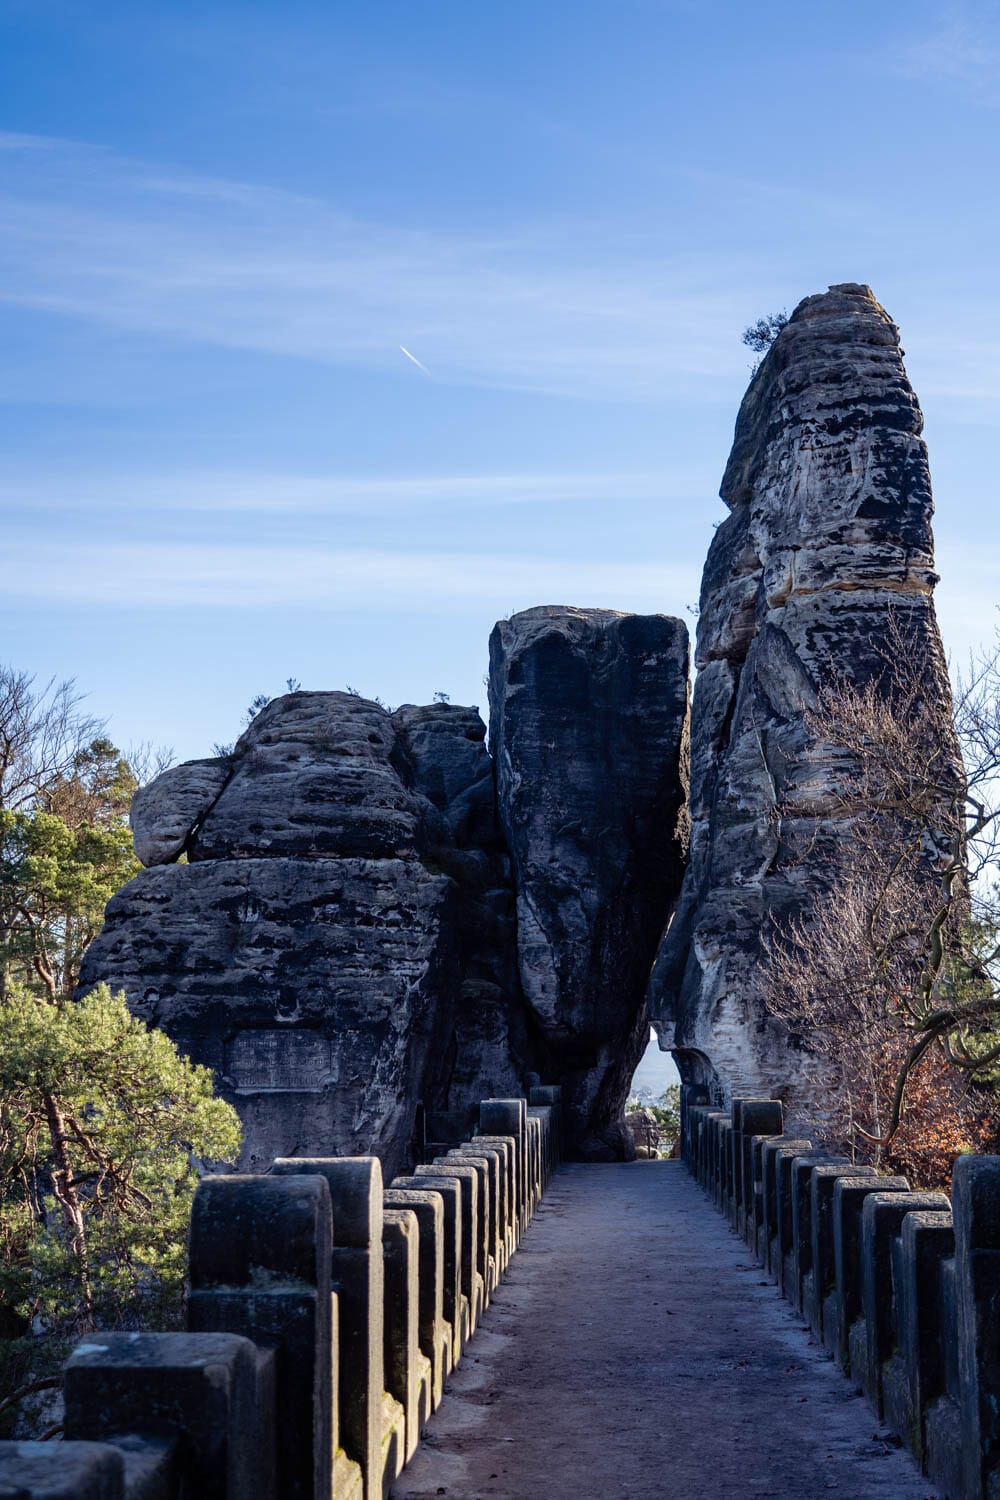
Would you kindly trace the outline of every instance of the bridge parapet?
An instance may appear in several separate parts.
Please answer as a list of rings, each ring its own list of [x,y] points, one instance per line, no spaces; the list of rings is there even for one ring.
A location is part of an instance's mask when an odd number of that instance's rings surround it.
[[[685,1165],[744,1238],[778,1288],[808,1320],[815,1335],[865,1393],[879,1417],[893,1427],[947,1500],[1000,1500],[1000,1156],[963,1156],[955,1164],[951,1194],[914,1191],[904,1177],[889,1177],[815,1149],[807,1139],[783,1137],[781,1101],[736,1099],[729,1113],[711,1106],[703,1090],[682,1091],[682,1153]]]
[[[0,1442],[0,1492],[30,1500],[314,1500],[383,1500],[417,1445],[420,1427],[441,1400],[444,1380],[459,1358],[560,1158],[558,1089],[535,1087],[532,1107],[525,1099],[483,1100],[478,1133],[383,1189],[378,1158],[278,1159],[266,1175],[213,1175],[201,1181],[194,1201],[189,1246],[188,1332],[181,1333],[96,1333],[78,1343],[64,1370],[66,1442]]]

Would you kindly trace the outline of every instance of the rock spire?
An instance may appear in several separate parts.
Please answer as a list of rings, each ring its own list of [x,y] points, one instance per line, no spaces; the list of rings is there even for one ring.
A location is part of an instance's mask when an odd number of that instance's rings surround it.
[[[951,699],[933,605],[932,500],[921,412],[904,370],[897,329],[867,286],[844,284],[802,301],[766,355],[743,400],[720,494],[732,513],[717,529],[703,575],[692,717],[690,858],[678,909],[661,946],[651,981],[651,1010],[663,1045],[673,1047],[687,1079],[708,1083],[722,1100],[736,1094],[775,1096],[788,1087],[791,1102],[806,1108],[815,1082],[803,1053],[790,1046],[784,1030],[764,1015],[758,970],[765,930],[799,910],[809,893],[831,888],[850,828],[837,811],[830,757],[807,737],[803,716],[833,673],[859,685],[886,671],[884,648],[891,620],[916,655],[930,694],[946,719]]]

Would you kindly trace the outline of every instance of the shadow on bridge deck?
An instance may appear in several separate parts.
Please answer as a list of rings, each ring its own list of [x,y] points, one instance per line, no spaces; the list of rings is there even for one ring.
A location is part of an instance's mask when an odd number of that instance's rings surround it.
[[[716,1500],[771,1496],[791,1500],[838,1492],[842,1500],[932,1500],[935,1493],[907,1455],[882,1439],[871,1410],[810,1336],[678,1161],[622,1165],[570,1165],[559,1171],[421,1443],[418,1454],[391,1492],[395,1500],[500,1498],[521,1500],[668,1500],[673,1494]]]

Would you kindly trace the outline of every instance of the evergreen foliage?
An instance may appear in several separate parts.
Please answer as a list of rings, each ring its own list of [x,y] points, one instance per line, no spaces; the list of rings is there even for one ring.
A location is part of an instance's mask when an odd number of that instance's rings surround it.
[[[165,1034],[131,1016],[123,996],[100,986],[80,1001],[54,1003],[14,989],[0,1005],[0,1297],[7,1308],[52,1326],[142,1325],[154,1304],[159,1317],[180,1305],[186,1228],[201,1161],[233,1161],[239,1149],[240,1129],[235,1110],[214,1095],[210,1070],[189,1063]]]

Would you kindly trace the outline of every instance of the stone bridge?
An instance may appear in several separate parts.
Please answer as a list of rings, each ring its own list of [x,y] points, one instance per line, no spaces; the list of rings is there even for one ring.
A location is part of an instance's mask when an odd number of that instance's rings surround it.
[[[961,1157],[950,1200],[813,1150],[810,1141],[784,1135],[779,1101],[739,1099],[729,1114],[708,1107],[689,1086],[683,1112],[683,1162],[560,1165],[559,1090],[535,1088],[528,1099],[483,1100],[473,1137],[438,1149],[384,1190],[377,1157],[276,1160],[268,1174],[206,1177],[197,1191],[191,1227],[187,1333],[95,1333],[79,1343],[64,1369],[65,1441],[0,1444],[0,1496],[45,1500],[419,1500],[424,1496],[648,1500],[679,1491],[717,1500],[737,1494],[795,1499],[825,1491],[895,1500],[996,1500],[1000,1493],[1000,1157]]]

